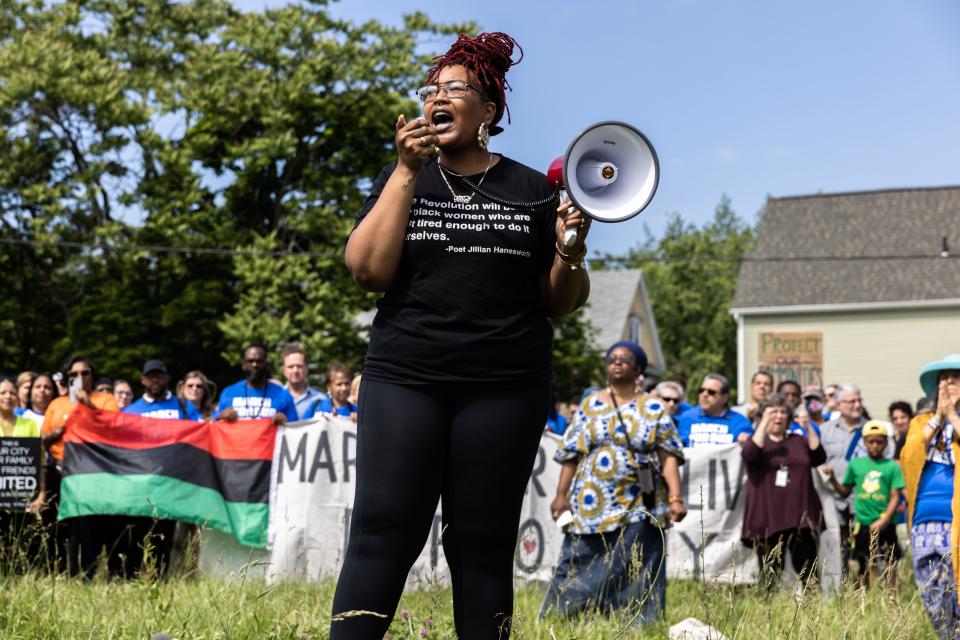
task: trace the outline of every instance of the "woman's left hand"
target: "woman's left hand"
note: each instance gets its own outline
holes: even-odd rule
[[[956,428],[960,422],[956,405],[951,399],[948,389],[947,381],[944,380],[939,383],[942,390],[941,394],[940,394],[943,401],[943,411],[945,420],[954,425],[956,434]]]
[[[567,255],[577,255],[582,251],[592,220],[572,204],[568,202],[558,206],[557,213],[556,232],[557,244]],[[564,243],[564,234],[567,229],[578,229],[576,240],[572,247],[567,247]]]
[[[682,521],[687,514],[687,510],[683,501],[676,500],[670,503],[669,508],[670,519],[672,523],[678,523]]]

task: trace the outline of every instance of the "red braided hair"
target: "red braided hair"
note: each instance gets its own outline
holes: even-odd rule
[[[523,59],[523,49],[511,36],[501,32],[493,33],[482,33],[474,38],[461,33],[457,40],[444,55],[434,58],[434,64],[427,72],[428,81],[435,80],[441,69],[447,66],[462,65],[473,72],[489,100],[496,104],[496,110],[490,130],[491,136],[501,132],[502,128],[496,125],[501,120],[505,109],[510,123],[509,109],[506,103],[505,90],[512,90],[505,77],[507,71]],[[520,57],[513,61],[514,46],[520,51]]]

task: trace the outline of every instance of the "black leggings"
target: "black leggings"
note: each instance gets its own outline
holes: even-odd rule
[[[333,615],[354,611],[373,611],[386,615],[347,617],[332,624],[330,640],[363,640],[383,638],[394,615],[410,568],[425,545],[439,499],[442,499],[442,543],[452,582],[454,619],[459,639],[509,638],[513,601],[513,564],[522,502],[546,420],[550,399],[549,382],[482,389],[442,385],[408,386],[363,380],[360,392],[357,452],[357,480],[349,540],[333,603]]]

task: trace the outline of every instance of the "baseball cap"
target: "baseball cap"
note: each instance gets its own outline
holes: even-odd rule
[[[824,395],[822,389],[817,385],[807,385],[803,390],[801,397],[805,399],[808,398],[817,398],[824,401]]]
[[[879,436],[888,437],[890,432],[885,421],[873,419],[867,422],[862,429],[862,437],[873,436]]]
[[[168,370],[162,360],[156,359],[151,359],[146,362],[143,367],[142,374],[146,375],[152,372],[157,371],[167,374]]]

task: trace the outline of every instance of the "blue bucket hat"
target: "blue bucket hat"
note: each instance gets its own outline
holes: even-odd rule
[[[645,372],[648,364],[648,360],[645,352],[639,344],[633,341],[627,340],[623,340],[617,342],[610,346],[606,353],[606,357],[609,357],[613,350],[620,348],[624,348],[630,351],[633,355],[641,372]]]
[[[941,360],[927,363],[921,369],[919,381],[925,395],[929,398],[935,398],[937,391],[939,375],[941,371],[950,370],[956,370],[960,371],[960,353],[953,353],[945,356]]]

